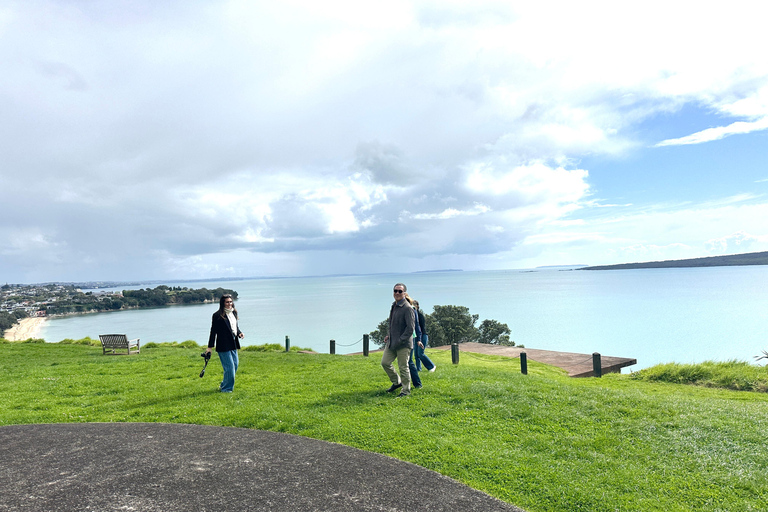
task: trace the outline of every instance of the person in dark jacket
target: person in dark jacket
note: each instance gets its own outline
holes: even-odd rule
[[[413,305],[416,316],[416,324],[421,335],[414,347],[414,353],[415,364],[417,371],[421,371],[422,362],[429,372],[435,372],[436,366],[425,353],[424,350],[428,344],[428,336],[426,330],[426,321],[424,315],[420,309],[418,301],[413,300]]]
[[[402,387],[399,397],[406,397],[410,395],[411,382],[408,362],[413,343],[413,336],[415,319],[412,308],[405,298],[406,286],[402,283],[397,283],[393,288],[394,301],[390,310],[388,332],[384,340],[385,344],[381,364],[392,384],[386,392],[393,392]],[[395,370],[393,363],[396,359],[398,364],[398,371]]]
[[[213,314],[211,328],[206,353],[210,353],[215,346],[223,368],[223,379],[219,387],[220,392],[233,392],[235,377],[239,364],[238,351],[240,347],[240,341],[244,336],[238,325],[238,315],[231,295],[223,295],[220,299],[219,310]]]

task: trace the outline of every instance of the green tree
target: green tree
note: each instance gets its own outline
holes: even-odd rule
[[[433,313],[425,316],[426,324],[426,330],[429,336],[430,345],[434,346],[438,346],[455,343],[472,342],[477,340],[478,336],[478,329],[474,326],[480,316],[470,314],[468,308],[463,306],[445,306],[435,305]]]
[[[6,312],[0,312],[0,336],[1,338],[4,331],[11,328],[17,321],[16,317]]]
[[[481,343],[502,345],[509,346],[514,346],[515,342],[510,340],[511,331],[507,324],[501,323],[495,320],[487,319],[482,321],[478,329],[478,342]]]
[[[369,333],[370,341],[371,341],[380,348],[384,346],[384,340],[388,333],[388,327],[389,319],[387,318],[380,322],[375,330]]]

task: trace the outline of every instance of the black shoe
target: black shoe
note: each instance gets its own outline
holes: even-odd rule
[[[402,392],[395,398],[399,398],[408,397],[411,395],[403,392]]]
[[[394,383],[390,388],[385,391],[389,393],[390,393],[401,387],[402,387],[402,383],[394,385]]]

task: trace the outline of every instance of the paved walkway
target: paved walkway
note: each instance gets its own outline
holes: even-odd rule
[[[47,512],[86,510],[96,511],[187,512],[217,511],[328,512],[367,511],[524,512],[519,509],[437,473],[403,461],[337,444],[292,435],[248,429],[177,424],[118,423],[82,423],[74,424],[0,426],[0,510]]]
[[[465,352],[512,357],[519,357],[521,352],[525,352],[529,361],[535,361],[562,368],[572,377],[594,377],[593,360],[592,354],[585,354],[553,351],[475,343],[463,343],[458,345],[460,352]],[[637,359],[608,356],[601,356],[601,363],[602,373],[620,373],[621,368],[637,364]],[[430,347],[435,349],[450,350],[452,346]]]

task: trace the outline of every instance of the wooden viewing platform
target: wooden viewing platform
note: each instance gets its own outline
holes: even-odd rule
[[[520,352],[525,352],[529,360],[543,363],[564,369],[570,377],[594,377],[592,354],[585,354],[534,349],[519,347],[513,347],[476,343],[462,343],[458,345],[460,352],[465,352],[510,357],[520,357]],[[601,363],[602,373],[620,373],[622,368],[637,364],[637,359],[607,356],[601,355]],[[452,345],[431,347],[436,350],[450,350]]]

